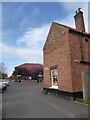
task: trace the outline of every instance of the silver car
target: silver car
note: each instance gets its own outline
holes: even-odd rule
[[[7,86],[11,85],[10,84],[10,81],[6,79],[2,79],[2,82]]]
[[[1,80],[0,83],[0,92],[3,92],[7,87]]]

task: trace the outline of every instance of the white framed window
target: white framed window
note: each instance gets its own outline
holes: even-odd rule
[[[57,68],[53,68],[55,69],[51,69],[51,74],[52,86],[57,86],[58,84],[58,78],[57,80],[58,75]]]

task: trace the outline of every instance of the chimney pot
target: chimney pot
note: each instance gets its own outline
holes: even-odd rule
[[[82,8],[78,8],[78,12],[80,12],[80,9]]]

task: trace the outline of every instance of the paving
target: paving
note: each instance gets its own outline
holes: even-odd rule
[[[2,98],[2,118],[88,118],[88,106],[86,105],[77,103],[71,100],[64,99],[60,97],[56,96],[48,95],[43,94],[42,92],[43,86],[43,82],[38,83],[35,81],[24,81],[20,83],[18,83],[12,82],[11,84],[5,92],[3,93]]]

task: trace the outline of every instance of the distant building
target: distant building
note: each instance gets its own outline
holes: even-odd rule
[[[12,76],[17,77],[15,76],[19,77],[18,76],[22,78],[20,79],[26,80],[37,79],[37,75],[40,73],[44,74],[43,73],[43,65],[41,64],[27,63],[20,65],[15,67],[15,71],[13,71]]]
[[[74,16],[76,28],[72,28],[65,25],[60,24],[53,22],[50,29],[46,42],[43,49],[44,59],[43,58],[44,62],[44,90],[52,89],[56,89],[60,91],[63,93],[69,94],[70,96],[77,95],[82,96],[83,87],[82,78],[82,73],[87,72],[88,72],[88,65],[90,65],[90,59],[89,55],[90,49],[88,49],[90,42],[90,33],[86,33],[85,30],[84,20],[83,16],[83,12],[79,8],[76,12],[76,15]]]

